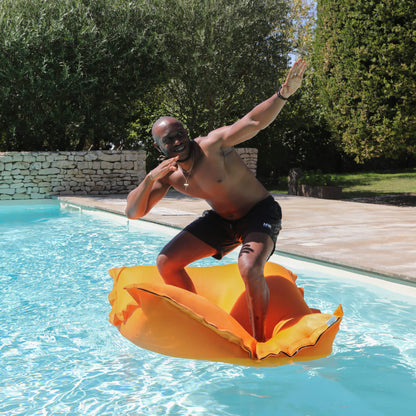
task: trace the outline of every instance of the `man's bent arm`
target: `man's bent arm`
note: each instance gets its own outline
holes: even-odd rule
[[[150,210],[166,193],[169,188],[169,186],[153,179],[151,174],[149,172],[139,186],[130,192],[127,198],[127,203],[125,211],[126,215],[129,219],[137,219],[146,215]]]
[[[177,161],[179,156],[178,156],[165,160],[156,167],[149,173],[146,176],[137,188],[130,192],[127,198],[127,204],[125,212],[128,218],[133,219],[137,219],[142,217],[147,214],[150,210],[166,193],[171,185],[165,180],[170,173],[177,170]]]

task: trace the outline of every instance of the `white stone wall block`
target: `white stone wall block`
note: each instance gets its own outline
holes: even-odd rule
[[[121,161],[121,157],[120,153],[103,153],[101,157],[100,156],[100,160],[110,162],[119,162]]]
[[[59,160],[57,161],[53,161],[52,163],[52,167],[54,167],[62,169],[72,169],[76,167],[76,166],[75,162],[66,160]]]
[[[25,193],[17,193],[13,195],[13,199],[16,200],[25,200],[30,199],[30,195],[29,195]],[[0,198],[1,200],[1,196],[0,194]]]
[[[85,155],[85,160],[88,161],[96,161],[98,158],[97,152],[87,152]]]
[[[11,154],[5,153],[0,153],[0,161],[3,163],[12,162],[13,160],[12,156],[9,155]]]
[[[1,190],[1,194],[10,195],[12,195],[16,193],[16,189],[12,188],[2,188]]]
[[[39,175],[56,175],[60,173],[60,170],[57,168],[43,168],[38,171]]]
[[[113,167],[113,163],[106,161],[102,161],[101,164],[101,169],[106,170],[111,170]],[[110,173],[110,171],[109,171],[105,173]]]

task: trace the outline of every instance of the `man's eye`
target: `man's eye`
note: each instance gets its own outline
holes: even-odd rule
[[[182,133],[178,133],[174,135],[167,138],[168,140],[172,142],[178,139],[180,139],[184,136],[183,135]]]
[[[176,140],[180,140],[184,137],[184,133],[183,132],[179,132],[175,134],[174,135],[163,138],[162,141],[164,144],[168,144],[172,143]]]

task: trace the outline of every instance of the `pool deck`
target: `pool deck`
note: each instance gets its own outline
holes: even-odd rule
[[[283,228],[278,238],[276,249],[277,254],[298,256],[380,275],[409,282],[416,283],[416,208],[323,199],[274,194],[274,198],[280,203],[283,211]],[[149,221],[181,229],[209,207],[205,201],[184,196],[175,191],[171,191],[142,219]],[[71,196],[59,197],[59,200],[83,207],[99,209],[123,215],[126,203],[126,196]]]

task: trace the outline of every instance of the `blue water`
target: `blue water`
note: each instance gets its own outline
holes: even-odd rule
[[[166,357],[138,348],[122,337],[108,321],[109,305],[107,297],[113,284],[107,270],[115,267],[154,263],[156,254],[170,238],[171,232],[153,231],[146,225],[130,225],[121,217],[71,209],[62,209],[56,202],[36,204],[0,204],[0,414],[13,415],[253,415],[319,415],[410,415],[415,409],[416,381],[416,327],[415,312],[416,298],[392,292],[386,289],[344,278],[337,273],[321,272],[304,266],[292,270],[298,274],[298,284],[305,288],[305,296],[309,305],[330,313],[342,302],[345,315],[335,342],[333,354],[324,359],[273,368],[252,368]],[[210,259],[197,263],[201,265],[215,265],[216,261]]]

